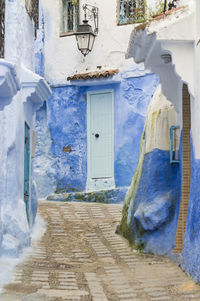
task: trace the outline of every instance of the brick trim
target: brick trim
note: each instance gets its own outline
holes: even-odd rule
[[[181,253],[182,251],[184,239],[188,208],[190,191],[191,166],[191,152],[190,139],[191,119],[190,96],[187,85],[184,83],[182,91],[182,111],[183,117],[182,140],[182,185],[181,200],[179,212],[179,216],[177,228],[175,244],[174,253]]]

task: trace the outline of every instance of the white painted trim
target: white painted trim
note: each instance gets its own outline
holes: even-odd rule
[[[27,69],[28,68],[23,68],[21,74],[22,90],[25,102],[31,101],[30,102],[32,103],[33,107],[33,111],[35,112],[42,106],[44,101],[48,99],[51,94],[51,90],[45,79]]]
[[[0,110],[3,110],[5,106],[10,104],[12,100],[12,99],[17,93],[20,89],[20,83],[15,64],[9,62],[3,59],[0,59]]]
[[[87,180],[86,191],[97,191],[104,190],[113,189],[115,188],[114,169],[114,93],[113,89],[108,89],[104,90],[96,90],[87,92]],[[113,146],[112,165],[112,177],[110,178],[93,179],[91,178],[90,153],[90,103],[91,95],[98,94],[103,94],[106,93],[111,93],[112,97],[112,142]]]

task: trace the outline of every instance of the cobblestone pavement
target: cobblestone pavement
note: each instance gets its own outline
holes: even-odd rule
[[[39,212],[46,221],[47,229],[41,241],[34,245],[32,254],[21,264],[16,267],[13,280],[10,284],[6,286],[0,300],[5,301],[76,301],[139,301],[200,300],[200,288],[167,258],[131,252],[127,242],[121,237],[115,234],[115,229],[120,220],[122,206],[101,204],[41,202],[39,206]]]

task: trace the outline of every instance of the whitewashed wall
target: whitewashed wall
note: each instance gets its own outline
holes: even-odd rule
[[[44,99],[48,99],[50,94],[50,90],[44,80],[34,73],[35,68],[34,59],[35,55],[34,50],[35,39],[34,30],[34,25],[27,12],[24,5],[24,1],[20,0],[7,0],[6,5],[5,28],[5,60],[0,58],[0,120],[0,200],[0,254],[16,256],[21,252],[22,248],[29,245],[30,241],[30,233],[36,212],[37,202],[36,194],[32,197],[30,192],[30,224],[28,224],[24,199],[24,144],[25,138],[24,132],[25,120],[30,128],[30,140],[32,140],[32,132],[34,118],[36,110],[42,105]],[[30,174],[30,190],[34,186]],[[30,141],[30,153],[31,149],[32,141]],[[9,101],[5,102],[8,97]]]
[[[25,8],[24,4],[22,0],[9,1],[7,0],[6,3],[6,21],[5,28],[6,26],[5,45],[5,59],[13,62],[19,66],[23,65],[32,71],[34,71],[34,42],[35,40],[33,23],[30,18]]]
[[[82,54],[78,51],[75,36],[70,36],[60,37],[61,26],[62,18],[61,14],[62,10],[62,0],[42,0],[42,4],[44,8],[45,19],[45,43],[46,79],[52,84],[66,84],[66,80],[67,76],[77,73],[93,70],[94,71],[99,66],[110,68],[127,67],[134,64],[132,60],[125,60],[125,52],[126,54],[130,34],[134,27],[134,24],[117,26],[117,14],[118,0],[80,0],[80,10],[82,10],[82,5],[85,3],[99,7],[99,32],[94,44],[93,51],[84,58]],[[156,3],[152,0],[148,0],[149,4]]]

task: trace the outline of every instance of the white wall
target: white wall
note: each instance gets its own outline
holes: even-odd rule
[[[13,62],[19,66],[22,64],[27,68],[34,71],[34,43],[35,39],[34,32],[34,27],[32,22],[25,8],[24,4],[22,0],[16,0],[10,1],[6,0],[6,11],[5,26],[6,30],[5,39],[5,59]]]
[[[125,54],[127,50],[130,33],[134,28],[135,24],[117,26],[117,0],[80,0],[80,9],[82,12],[82,4],[87,3],[99,7],[99,32],[94,44],[93,51],[84,58],[77,48],[75,35],[71,36],[60,37],[61,19],[62,21],[61,13],[62,9],[61,7],[62,1],[48,0],[42,0],[42,4],[44,8],[45,20],[45,43],[46,79],[52,84],[66,84],[67,82],[66,77],[76,73],[91,71],[95,71],[98,65],[107,68],[118,68],[129,66],[134,64],[132,60],[125,60]],[[152,3],[156,2],[152,0],[147,0]]]
[[[43,101],[49,97],[50,91],[47,85],[43,79],[34,73],[35,66],[34,65],[34,46],[35,42],[34,29],[34,24],[31,20],[25,8],[22,0],[6,0],[5,37],[5,60],[1,58],[0,74],[1,72],[0,99],[0,104],[2,104],[5,94],[10,96],[10,100],[6,106],[0,106],[0,204],[0,253],[14,256],[18,255],[22,248],[29,245],[30,239],[31,220],[29,225],[27,219],[24,198],[24,131],[25,121],[30,125],[30,140],[32,135],[33,122],[36,109],[40,107]],[[30,194],[30,206],[36,211],[37,202],[35,194],[33,199]],[[31,172],[30,174],[30,192],[32,187]],[[30,141],[30,151],[32,142]]]

